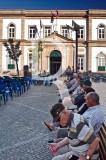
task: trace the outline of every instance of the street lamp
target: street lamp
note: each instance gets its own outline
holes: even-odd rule
[[[39,41],[38,43],[38,71],[39,69],[39,59],[41,54],[41,70],[40,73],[42,72],[42,52],[43,50],[42,45],[42,41]],[[41,53],[40,55],[39,52]]]
[[[68,25],[66,25],[68,29],[70,29],[76,32],[76,67],[75,68],[77,73],[78,65],[78,32],[81,27],[73,21],[72,22],[72,26],[74,27],[72,27]],[[74,66],[73,67],[74,69]]]

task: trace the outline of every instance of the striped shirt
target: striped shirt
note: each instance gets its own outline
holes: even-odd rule
[[[89,146],[96,138],[97,137],[94,132],[88,125],[88,124],[82,115],[76,114],[78,113],[72,113],[71,111],[70,116],[68,127],[69,127],[68,130],[69,146],[71,152],[69,152],[73,155],[77,155],[75,156],[79,157],[79,155],[84,155],[84,157],[87,153],[88,148],[89,150]],[[91,159],[97,159],[99,155],[98,150],[92,155]]]
[[[99,106],[101,105],[95,105],[97,106],[90,107],[85,111],[83,115],[85,119],[86,119],[90,126],[90,123],[93,128],[95,133],[97,134],[99,131],[103,122],[104,122],[104,114],[101,107]]]
[[[70,144],[70,145],[74,147],[81,146],[83,145],[92,143],[96,137],[96,136],[93,131],[88,125],[89,124],[85,121],[84,117],[76,113],[72,113],[71,111],[70,116],[70,118],[68,132],[68,138],[71,139]]]

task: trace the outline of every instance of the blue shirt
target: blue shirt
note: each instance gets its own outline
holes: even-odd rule
[[[89,107],[83,114],[84,117],[93,128],[95,133],[97,134],[99,131],[103,122],[104,122],[104,114],[102,108],[101,109],[100,105],[96,105],[96,106]]]

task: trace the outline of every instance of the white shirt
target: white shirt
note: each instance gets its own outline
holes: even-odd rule
[[[104,122],[104,114],[102,109],[100,105],[96,105],[96,106],[89,107],[83,114],[83,115],[88,122],[90,125],[91,123],[91,125],[93,128],[95,133],[97,134],[99,131],[103,122]]]

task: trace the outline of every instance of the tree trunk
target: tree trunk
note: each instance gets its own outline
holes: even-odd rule
[[[18,60],[16,60],[16,64],[18,77],[19,77],[19,73],[18,64]]]

